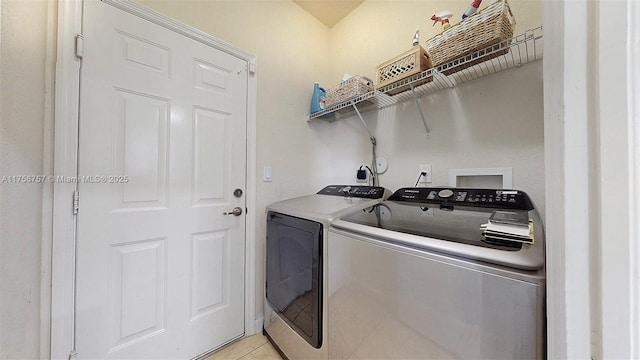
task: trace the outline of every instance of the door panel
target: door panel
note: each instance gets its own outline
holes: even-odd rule
[[[167,177],[169,154],[169,100],[158,98],[148,94],[133,93],[119,89],[115,89],[117,99],[113,129],[113,142],[115,170],[118,174],[125,174],[129,177],[129,181],[121,185],[122,193],[118,192],[116,202],[118,207],[133,208],[137,207],[148,208],[149,206],[164,207],[167,197],[168,188]]]
[[[229,139],[230,135],[227,130],[231,127],[227,125],[230,119],[230,114],[220,113],[209,109],[195,108],[193,117],[194,137],[193,141],[194,145],[194,171],[193,175],[194,183],[194,205],[204,206],[214,204],[220,200],[224,200],[224,195],[229,189],[225,185],[224,176],[228,171],[229,164],[225,162],[224,155],[229,153],[230,149]],[[216,164],[219,166],[210,166]]]
[[[144,71],[148,71],[160,75],[165,78],[170,78],[170,60],[171,50],[159,44],[153,42],[148,39],[140,38],[132,34],[116,30],[116,57],[121,66],[126,66]]]
[[[227,260],[228,246],[228,234],[225,232],[211,232],[209,233],[199,234],[192,237],[192,262],[193,266],[192,270],[191,305],[191,320],[195,320],[218,310],[223,307],[228,306],[228,297],[224,289],[229,287],[229,264]]]
[[[244,272],[245,216],[226,216],[222,214],[237,206],[245,209],[245,199],[232,196],[233,188],[245,188],[247,74],[245,61],[185,37],[99,1],[85,1],[83,17],[85,42],[81,76],[81,102],[79,147],[80,209],[78,214],[77,325],[77,350],[80,358],[190,358],[219,346],[244,333]]]
[[[113,287],[110,291],[109,308],[111,313],[122,315],[109,318],[111,322],[108,326],[110,340],[109,346],[113,349],[125,347],[130,343],[147,336],[150,336],[166,329],[166,263],[166,238],[112,246],[109,256],[110,264],[110,283]]]

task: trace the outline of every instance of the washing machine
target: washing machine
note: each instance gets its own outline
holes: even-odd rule
[[[369,211],[355,211],[333,221],[329,234],[327,257],[329,267],[328,292],[328,320],[331,326],[328,342],[328,356],[332,359],[545,359],[545,268],[543,224],[536,209],[526,193],[516,190],[444,188],[402,188]],[[499,223],[505,220],[518,221],[513,223]]]
[[[282,201],[267,206],[266,268],[264,333],[285,358],[294,359],[328,359],[327,342],[328,335],[327,324],[327,264],[326,260],[328,232],[331,221],[340,216],[358,211],[371,211],[373,207],[391,194],[388,190],[378,186],[329,185],[315,194]]]

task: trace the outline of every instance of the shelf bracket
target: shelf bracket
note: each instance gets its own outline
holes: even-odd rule
[[[419,102],[418,97],[415,91],[414,85],[410,82],[410,86],[413,97],[419,112],[426,131],[426,138],[429,139],[430,137],[430,130],[427,123],[426,119]]]
[[[376,139],[367,125],[362,116],[355,103],[352,104],[352,105],[360,120],[364,127],[367,131],[370,137],[370,140],[373,146],[376,146]]]
[[[437,70],[435,72],[438,76],[439,78],[443,79],[446,84],[452,89],[456,87],[455,86],[456,84],[447,76],[441,72]]]

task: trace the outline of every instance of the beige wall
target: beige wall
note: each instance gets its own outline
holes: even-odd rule
[[[389,163],[389,170],[380,176],[380,184],[393,190],[403,186],[413,186],[418,177],[418,164],[433,164],[433,185],[448,185],[448,170],[459,168],[480,168],[513,167],[513,187],[528,192],[544,216],[544,173],[542,63],[538,62],[520,68],[456,86],[454,90],[446,89],[421,99],[420,103],[432,132],[430,140],[425,139],[423,127],[415,103],[411,101],[377,112],[366,113],[364,117],[378,141],[378,156],[385,157]],[[389,1],[367,0],[329,31],[329,51],[331,62],[330,83],[338,83],[344,73],[365,75],[374,80],[376,66],[411,48],[411,42],[416,29],[420,30],[421,44],[439,33],[439,25],[432,27],[431,14],[447,9],[454,13],[451,23],[456,24],[470,3],[462,0],[406,1]],[[369,163],[371,156],[368,135],[355,118],[345,120],[355,126],[345,131],[345,126],[335,125],[331,134],[349,132],[350,137],[365,146],[343,157],[343,165],[332,177],[352,181],[358,162]],[[542,0],[526,0],[509,2],[516,21],[515,35],[542,24]],[[323,155],[318,164],[319,168],[328,168],[335,161]],[[489,5],[490,1],[485,0],[480,9]]]
[[[2,0],[2,20],[0,72],[1,76],[0,155],[0,176],[43,174],[43,158],[45,123],[45,92],[48,88],[46,77],[47,22],[50,17],[47,1],[41,0],[23,1],[17,0]],[[41,295],[41,272],[47,274],[49,270],[41,267],[42,251],[42,186],[37,184],[20,184],[2,183],[0,190],[0,359],[22,359],[47,357],[46,349],[41,353],[41,341],[46,342],[46,334],[41,338],[41,318],[47,323],[48,312],[41,313],[41,300],[48,304],[47,289]],[[48,69],[53,71],[53,64],[49,63]]]
[[[461,19],[461,15],[472,2],[467,0],[436,0],[422,1],[400,0],[367,0],[329,31],[329,50],[331,57],[331,65],[330,82],[338,82],[344,73],[365,75],[373,79],[376,66],[411,48],[415,30],[420,30],[420,42],[423,47],[425,41],[440,33],[440,24],[432,26],[431,15],[444,10],[450,10],[454,15],[450,20],[451,24],[457,24]],[[542,0],[513,0],[509,2],[516,22],[515,35],[542,24]],[[483,0],[480,10],[491,4],[492,0]]]

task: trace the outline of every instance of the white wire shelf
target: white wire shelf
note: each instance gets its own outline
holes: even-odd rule
[[[360,113],[392,106],[396,104],[445,89],[454,87],[459,84],[513,68],[528,63],[542,59],[543,39],[542,25],[526,31],[510,40],[502,42],[418,74],[335,105],[328,109],[308,115],[307,121],[335,112],[337,116],[325,120],[338,119],[355,111],[354,106],[357,106]],[[417,86],[413,86],[428,77],[433,77],[433,81]],[[386,94],[403,87],[408,89],[400,93],[393,95]],[[447,75],[443,74],[461,67],[467,67],[462,70]],[[496,58],[495,54],[500,54]]]
[[[360,112],[365,112],[380,109],[396,104],[397,102],[389,96],[379,91],[374,90],[333,106],[319,112],[314,113],[307,116],[307,121],[319,118],[322,120],[335,120],[335,117],[325,119],[320,117],[328,114],[335,113],[337,118],[344,116],[355,111],[353,106],[357,105]]]

